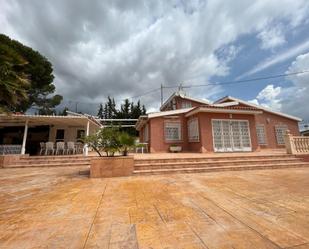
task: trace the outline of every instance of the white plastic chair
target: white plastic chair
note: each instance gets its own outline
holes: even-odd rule
[[[81,142],[77,142],[76,145],[76,153],[79,154],[83,153],[83,144]]]
[[[65,143],[63,142],[57,142],[56,145],[56,155],[58,155],[61,150],[63,155],[65,152]]]
[[[43,152],[44,154],[46,150],[46,146],[44,142],[40,142],[40,153],[38,154],[43,155]]]
[[[45,147],[45,155],[48,155],[49,153],[50,151],[52,156],[54,153],[54,142],[46,142]]]
[[[71,151],[73,155],[74,154],[76,153],[75,144],[74,142],[67,142],[67,154],[70,154]]]

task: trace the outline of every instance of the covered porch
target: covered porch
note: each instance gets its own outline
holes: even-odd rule
[[[50,144],[54,144],[56,150],[57,143],[60,142],[65,144],[70,143],[80,143],[82,147],[81,151],[84,155],[88,155],[88,147],[82,143],[82,138],[96,131],[101,126],[98,122],[89,117],[83,115],[77,116],[58,116],[36,115],[26,115],[16,114],[6,115],[0,115],[0,154],[23,154],[37,155],[42,154],[42,145],[50,141]],[[66,153],[63,149],[62,154]]]

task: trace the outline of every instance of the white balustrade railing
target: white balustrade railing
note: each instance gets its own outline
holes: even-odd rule
[[[292,136],[288,130],[285,136],[285,143],[288,155],[289,154],[309,154],[309,137],[303,136]]]
[[[0,155],[15,154],[21,154],[21,151],[22,145],[11,145],[5,144],[7,145],[0,145]]]

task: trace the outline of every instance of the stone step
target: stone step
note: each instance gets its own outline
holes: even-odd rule
[[[88,162],[71,162],[69,163],[58,163],[36,164],[17,164],[5,165],[4,168],[23,168],[40,167],[67,167],[84,166],[90,166],[90,163]]]
[[[255,155],[249,156],[228,156],[223,157],[219,156],[215,157],[195,157],[183,158],[179,158],[149,159],[135,159],[135,163],[137,164],[152,163],[158,163],[179,162],[187,162],[208,161],[218,161],[225,160],[229,161],[240,160],[267,159],[280,159],[297,158],[293,155],[283,154],[281,155],[265,155],[259,156]]]
[[[292,158],[290,159],[270,159],[252,160],[222,161],[217,161],[211,162],[207,161],[191,162],[176,162],[162,163],[140,164],[135,164],[134,168],[137,170],[146,169],[155,169],[180,168],[184,168],[189,166],[192,167],[206,167],[227,166],[249,166],[253,164],[266,164],[264,165],[273,164],[285,164],[297,162],[301,162],[303,161],[297,158]]]
[[[133,174],[136,175],[155,175],[162,174],[183,173],[195,173],[210,172],[231,171],[253,170],[278,169],[290,168],[309,167],[309,164],[304,162],[300,162],[302,163],[279,164],[271,165],[262,165],[240,166],[227,166],[219,167],[203,168],[205,167],[197,168],[193,168],[189,167],[181,169],[167,169],[147,170],[134,170]]]
[[[47,159],[33,160],[31,159],[27,160],[23,159],[16,162],[9,163],[11,164],[9,165],[18,164],[28,164],[26,165],[33,164],[46,164],[63,163],[68,163],[85,162],[89,163],[90,161],[89,159],[81,158],[78,158],[74,159]]]

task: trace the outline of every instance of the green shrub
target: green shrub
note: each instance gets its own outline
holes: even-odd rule
[[[101,158],[103,156],[102,152],[105,152],[107,156],[114,156],[117,151],[121,152],[126,157],[130,148],[134,147],[135,143],[135,138],[127,133],[125,132],[120,132],[118,127],[107,127],[101,129],[96,133],[92,135],[90,135],[84,138],[84,142],[88,144],[88,146],[98,153],[98,154]]]

